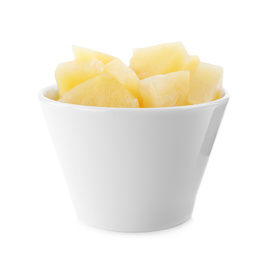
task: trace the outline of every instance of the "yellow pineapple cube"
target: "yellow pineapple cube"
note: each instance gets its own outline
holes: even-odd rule
[[[222,68],[218,66],[205,63],[199,63],[199,64],[191,80],[190,85],[190,90],[187,99],[187,103],[190,104],[198,104],[212,101],[215,97],[217,92],[221,90],[222,86],[223,68]]]
[[[85,81],[103,73],[104,69],[104,64],[100,61],[96,59],[90,59],[92,60],[82,61],[72,61],[61,63],[57,66],[55,73],[55,76],[59,92],[59,97],[62,97],[66,92],[70,90],[77,85]]]
[[[140,82],[139,78],[137,76],[134,71],[133,71],[128,67],[119,59],[115,59],[105,65],[104,67],[104,71],[115,77],[123,86],[125,86],[132,95],[139,100],[139,102],[142,106],[142,101],[139,90]]]
[[[194,55],[192,55],[190,60],[183,69],[184,70],[188,70],[190,73],[190,78],[191,80],[196,70],[198,65],[200,62],[200,60],[198,56]]]
[[[163,75],[157,75],[143,79],[141,82],[140,90],[143,101],[144,107],[162,107],[177,106],[184,105],[189,89],[190,74],[189,71],[177,71],[179,72],[174,72]]]
[[[72,49],[76,60],[86,60],[94,58],[99,60],[106,64],[116,58],[112,56],[107,54],[89,49],[82,47],[76,46],[72,46]]]
[[[222,87],[220,87],[217,91],[213,100],[216,100],[221,98],[222,96]]]
[[[80,105],[90,106],[111,107],[122,107],[137,108],[139,107],[139,103],[137,99],[121,84],[113,77],[109,74],[105,73],[82,83],[78,85],[69,91],[65,93],[59,101],[62,102]]]
[[[141,79],[160,74],[165,74],[178,71],[183,69],[190,60],[191,59],[181,42],[172,43],[162,44],[145,48],[134,49],[133,53],[133,57],[131,59],[130,63],[130,67],[137,75]]]

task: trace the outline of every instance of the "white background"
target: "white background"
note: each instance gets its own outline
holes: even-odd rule
[[[268,44],[267,29],[268,23],[266,1],[145,1],[33,1],[1,1],[0,8],[1,44],[0,53],[0,76],[1,149],[0,176],[0,260],[35,259],[104,259],[128,260],[167,259],[268,259],[268,136],[268,108],[267,104],[268,94]],[[37,98],[38,90],[55,83],[54,71],[58,63],[73,59],[70,45],[75,44],[109,53],[129,63],[132,47],[143,47],[155,44],[176,41],[182,41],[190,54],[198,54],[203,61],[224,66],[224,87],[230,91],[231,96],[197,199],[192,219],[181,226],[164,231],[140,234],[127,234],[104,231],[85,226],[77,222],[63,175],[54,150]]]

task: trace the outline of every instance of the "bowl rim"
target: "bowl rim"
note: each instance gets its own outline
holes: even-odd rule
[[[76,109],[88,111],[136,111],[134,112],[141,111],[160,111],[158,110],[165,111],[174,110],[178,111],[193,110],[212,106],[216,106],[222,103],[224,103],[228,101],[230,97],[230,93],[225,88],[221,89],[223,90],[223,95],[224,96],[219,99],[212,101],[193,105],[179,106],[166,107],[146,108],[133,108],[111,107],[107,107],[89,106],[66,103],[56,101],[45,96],[48,91],[53,90],[57,91],[57,85],[52,85],[44,88],[39,91],[38,96],[39,100],[43,103],[50,104],[48,105],[53,105],[64,108],[72,109]]]

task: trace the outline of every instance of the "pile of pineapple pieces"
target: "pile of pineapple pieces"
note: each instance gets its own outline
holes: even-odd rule
[[[75,60],[59,64],[55,73],[59,95],[59,101],[67,103],[90,106],[113,107],[138,108],[168,107],[198,104],[215,100],[221,98],[222,94],[222,85],[223,69],[218,66],[200,62],[198,56],[190,56],[180,41],[175,43],[162,44],[145,48],[134,49],[130,64],[130,66],[126,66],[121,60],[110,55],[77,46],[73,46],[73,51]]]

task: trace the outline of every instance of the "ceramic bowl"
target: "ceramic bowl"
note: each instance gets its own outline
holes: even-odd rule
[[[39,94],[39,98],[70,192],[77,215],[80,220],[90,225],[108,230],[130,232],[140,232],[160,230],[172,227],[185,222],[191,217],[198,189],[229,98],[228,92],[224,90],[224,96],[218,100],[197,105],[160,108],[112,108],[84,106],[62,103],[54,100],[57,95],[56,86],[43,89]]]

